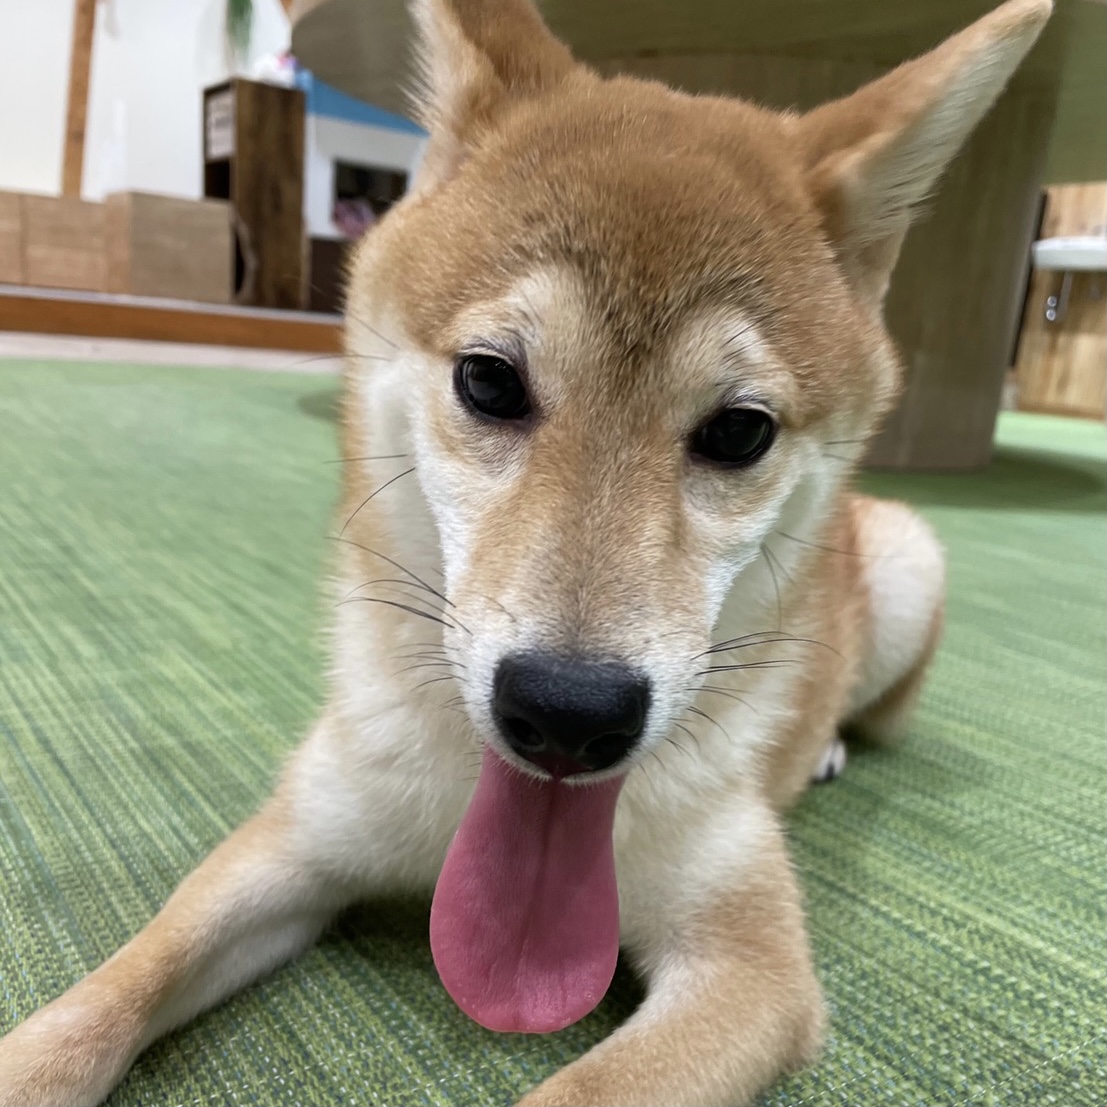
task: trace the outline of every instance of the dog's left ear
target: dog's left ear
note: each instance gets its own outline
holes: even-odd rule
[[[431,134],[420,171],[418,185],[441,180],[451,175],[499,112],[512,101],[536,96],[556,86],[577,66],[568,49],[549,32],[531,0],[409,0],[419,32],[419,80],[414,99],[415,115]]]
[[[799,147],[806,162],[808,184],[821,213],[826,234],[860,295],[875,307],[882,301],[913,210],[932,190],[941,173],[977,123],[989,109],[1041,31],[1052,10],[1051,0],[1011,0],[929,53],[907,63],[845,98],[819,107],[798,120]]]

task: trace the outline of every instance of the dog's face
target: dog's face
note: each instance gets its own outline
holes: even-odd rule
[[[561,45],[537,30],[528,6],[507,4],[496,36],[466,13],[490,4],[424,4],[424,24],[431,45],[432,141],[418,189],[366,240],[351,288],[352,342],[389,363],[371,370],[402,394],[418,476],[438,529],[457,652],[465,654],[467,709],[481,732],[511,755],[557,773],[614,768],[663,739],[692,696],[723,602],[745,580],[747,632],[772,630],[774,580],[761,551],[774,531],[811,535],[834,506],[836,490],[896,392],[898,368],[878,312],[911,203],[938,171],[894,144],[905,130],[923,130],[935,89],[858,125],[872,104],[841,115],[781,116],[736,102],[691,98],[642,81],[601,81],[571,62]],[[915,188],[905,191],[903,165],[910,163]],[[951,142],[930,132],[931,148]]]

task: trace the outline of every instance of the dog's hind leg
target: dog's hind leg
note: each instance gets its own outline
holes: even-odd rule
[[[292,806],[280,789],[264,809],[230,836],[182,883],[153,921],[108,961],[0,1040],[0,1105],[93,1105],[105,1098],[141,1051],[158,1037],[300,952],[313,941],[346,897],[306,859],[296,853]]]
[[[756,833],[758,855],[730,891],[723,882],[714,901],[695,908],[696,892],[686,900],[678,886],[663,900],[653,899],[647,948],[631,948],[643,963],[649,992],[634,1015],[608,1038],[524,1096],[518,1107],[609,1107],[613,1105],[709,1105],[713,1107],[746,1103],[782,1072],[811,1061],[821,1042],[823,1022],[821,993],[812,969],[797,886],[779,834],[767,817]]]
[[[855,497],[854,508],[867,598],[868,616],[868,646],[846,725],[877,741],[893,740],[900,732],[921,689],[926,671],[940,640],[943,623],[945,587],[945,560],[942,548],[930,527],[913,511],[902,503]]]

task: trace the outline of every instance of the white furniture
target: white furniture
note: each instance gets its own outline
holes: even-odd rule
[[[1107,237],[1099,235],[1061,236],[1038,240],[1032,244],[1032,255],[1034,264],[1038,269],[1062,271],[1063,275],[1059,291],[1046,299],[1045,317],[1049,323],[1056,324],[1062,320],[1067,310],[1075,271],[1107,271]]]

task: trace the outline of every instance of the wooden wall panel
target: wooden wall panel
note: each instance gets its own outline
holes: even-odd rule
[[[107,287],[106,226],[104,205],[66,197],[52,197],[24,194],[20,196],[22,217],[24,284],[42,287],[103,292]]]
[[[1048,296],[1060,294],[1063,274],[1056,271],[1034,271],[1025,308],[1016,372],[1019,407],[1024,410],[1052,412],[1104,419],[1107,406],[1107,273],[1074,273],[1066,309],[1061,319],[1050,323],[1044,315]],[[1107,233],[1107,181],[1091,184],[1056,186],[1047,190],[1041,237],[1080,235],[1102,235]]]
[[[139,192],[127,192],[108,195],[105,204],[108,229],[108,292],[216,303],[230,303],[232,294],[233,247],[230,205],[223,201],[183,199]]]
[[[23,254],[21,200],[19,194],[0,192],[0,283],[19,284],[23,283]]]

